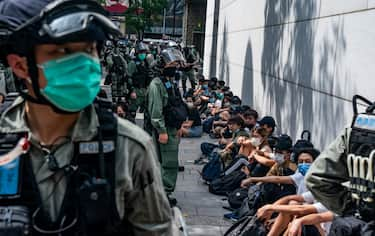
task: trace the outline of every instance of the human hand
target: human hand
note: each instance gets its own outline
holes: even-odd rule
[[[183,132],[182,128],[185,128],[183,127],[179,129],[176,134],[176,137],[180,137],[179,138],[183,136]],[[187,128],[188,130],[188,127]]]
[[[163,133],[159,134],[159,140],[158,138],[159,143],[163,144],[167,144],[168,142],[168,134],[166,133]]]
[[[239,138],[238,136],[237,143],[237,144],[241,145],[246,139],[244,136],[240,136]]]
[[[244,139],[244,142],[243,140],[242,145],[246,146],[250,146],[251,144],[250,139],[246,138],[248,139]]]
[[[252,182],[251,176],[250,178],[249,178],[242,180],[241,184],[241,188],[245,188],[249,186]]]
[[[270,209],[270,207],[273,205],[268,204],[258,209],[257,214],[258,219],[262,220],[267,221],[271,218],[273,212]]]
[[[262,151],[258,149],[258,146],[256,150],[255,149],[255,154],[262,156],[265,156],[265,152]]]
[[[253,159],[256,154],[255,150],[254,152],[253,150],[248,157],[248,159],[249,161]]]
[[[288,236],[301,236],[302,232],[302,227],[303,225],[301,220],[300,219],[296,219],[292,221],[289,229]]]
[[[130,95],[130,98],[133,99],[137,99],[137,94],[134,92],[133,91]]]

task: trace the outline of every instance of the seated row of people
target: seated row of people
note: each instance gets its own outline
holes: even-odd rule
[[[223,217],[237,222],[227,233],[227,235],[243,235],[238,232],[248,229],[247,235],[254,235],[249,232],[252,227],[243,227],[244,220],[254,218],[258,223],[257,236],[261,231],[268,235],[328,235],[330,223],[335,215],[330,212],[320,203],[315,201],[312,195],[307,189],[303,178],[314,160],[320,153],[310,141],[310,136],[306,139],[303,132],[302,138],[293,144],[291,137],[286,134],[274,136],[276,121],[270,116],[266,116],[258,121],[258,112],[248,106],[242,104],[240,99],[234,95],[222,81],[220,85],[216,79],[201,80],[198,89],[187,94],[185,98],[190,109],[196,109],[195,118],[199,113],[202,120],[202,131],[208,134],[217,141],[201,143],[202,156],[194,162],[198,164],[205,164],[201,173],[202,177],[208,185],[211,193],[227,196],[229,206],[223,206],[231,211]]]

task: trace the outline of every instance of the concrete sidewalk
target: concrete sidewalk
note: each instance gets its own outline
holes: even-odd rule
[[[214,142],[217,140],[210,139],[207,135],[201,138],[185,138],[181,139],[179,155],[180,165],[185,166],[185,171],[179,173],[176,190],[174,194],[178,201],[178,205],[181,209],[187,223],[189,232],[189,235],[194,236],[217,236],[224,235],[225,232],[232,223],[223,219],[223,214],[228,213],[229,212],[221,207],[228,204],[227,201],[223,200],[225,197],[214,195],[208,192],[208,186],[201,180],[198,172],[203,168],[203,165],[194,165],[192,162],[200,156],[200,144],[205,141]]]

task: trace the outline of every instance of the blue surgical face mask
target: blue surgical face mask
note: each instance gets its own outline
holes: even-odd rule
[[[298,171],[304,176],[305,176],[311,165],[311,163],[301,163],[299,164],[298,165]]]
[[[206,90],[208,89],[208,85],[202,85],[202,88]]]
[[[88,54],[80,52],[61,58],[48,61],[37,67],[42,68],[47,84],[45,88],[41,89],[41,94],[50,102],[55,106],[60,109],[67,112],[79,112],[92,103],[100,90],[101,70],[99,59],[95,58]]]

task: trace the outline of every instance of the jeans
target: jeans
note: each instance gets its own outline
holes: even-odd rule
[[[205,156],[209,156],[212,153],[214,149],[219,147],[220,146],[212,143],[205,142],[201,144],[201,150],[202,154],[207,155]]]

